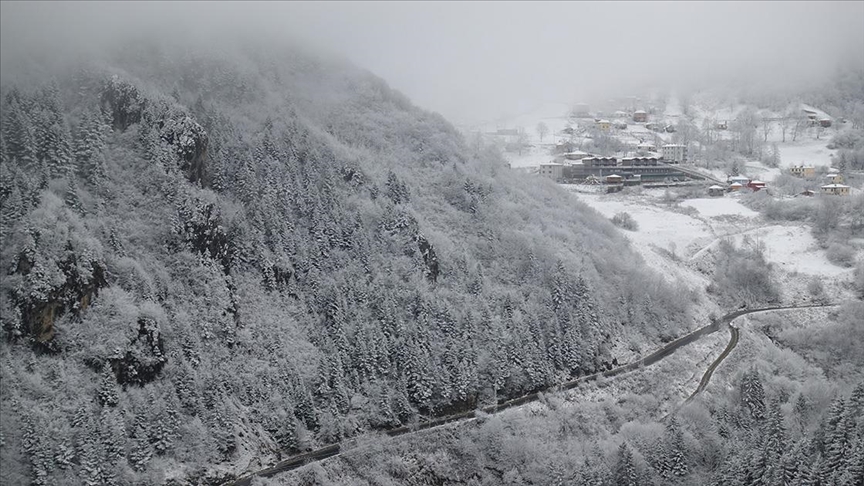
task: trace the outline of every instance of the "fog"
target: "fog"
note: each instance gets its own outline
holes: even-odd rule
[[[189,36],[226,42],[241,36],[298,40],[344,56],[381,77],[421,106],[439,112],[456,123],[473,123],[537,108],[541,104],[564,104],[642,93],[647,89],[693,89],[735,81],[769,86],[817,82],[829,75],[841,63],[861,63],[864,56],[864,2],[602,2],[288,2],[179,2],[79,2],[2,3],[0,30],[4,72],[16,56],[51,53],[58,57],[107,45],[124,36]]]

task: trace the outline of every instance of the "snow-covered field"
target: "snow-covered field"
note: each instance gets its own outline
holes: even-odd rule
[[[698,210],[700,214],[706,217],[717,217],[727,215],[735,215],[748,218],[754,218],[760,216],[758,213],[744,206],[735,199],[725,197],[721,198],[704,198],[690,199],[680,203],[685,206],[692,207]]]
[[[778,147],[780,151],[780,165],[783,169],[794,165],[827,166],[831,165],[834,152],[826,147],[831,138],[823,136],[821,140],[811,139],[799,140],[795,142],[778,142]]]
[[[743,245],[745,240],[764,247],[765,256],[768,261],[779,266],[784,272],[794,272],[813,276],[832,277],[846,277],[851,276],[852,269],[835,266],[825,257],[824,251],[820,249],[809,228],[797,225],[780,225],[758,226],[749,230],[725,236],[738,246]],[[704,248],[703,252],[694,256],[698,257],[709,251],[719,243],[720,237],[715,242]]]
[[[811,228],[800,224],[769,224],[762,219],[759,214],[744,206],[735,197],[689,199],[684,201],[677,207],[662,202],[659,193],[645,190],[640,193],[592,194],[577,193],[579,186],[563,186],[575,192],[575,196],[609,218],[620,212],[627,212],[639,225],[638,231],[622,231],[647,264],[669,280],[685,283],[690,288],[704,288],[708,281],[703,262],[724,237],[741,246],[746,238],[751,242],[764,247],[764,255],[777,271],[776,277],[790,299],[795,299],[797,290],[812,277],[821,278],[830,293],[843,292],[843,283],[852,279],[853,269],[836,266],[829,261],[813,236]]]
[[[792,288],[800,287],[798,275],[822,278],[830,288],[839,289],[851,276],[851,270],[831,264],[813,237],[810,227],[798,224],[769,224],[762,220],[758,213],[740,204],[735,193],[719,198],[698,198],[671,205],[662,200],[663,190],[626,191],[607,195],[590,188],[575,186],[565,186],[579,198],[609,218],[620,212],[628,212],[639,226],[638,231],[623,231],[648,265],[670,281],[684,282],[692,288],[707,285],[707,269],[703,263],[722,238],[730,238],[740,245],[746,237],[764,246],[766,259],[777,267],[780,280]],[[591,120],[572,120],[567,117],[568,105],[551,103],[508,120],[484,126],[488,133],[499,127],[523,127],[530,138],[531,147],[526,148],[522,154],[506,153],[505,157],[513,168],[528,170],[553,161],[552,149],[556,141],[565,138],[559,131]],[[743,175],[770,183],[786,169],[792,165],[831,166],[833,151],[826,147],[839,127],[823,129],[816,140],[816,128],[806,128],[791,142],[791,129],[787,130],[785,143],[779,122],[774,121],[767,138],[768,146],[776,144],[780,157],[779,168],[771,168],[756,160],[747,161],[741,169]],[[724,105],[709,99],[690,106],[691,122],[699,128],[705,120],[729,121],[746,109],[746,105]],[[611,131],[623,142],[653,141],[659,135],[661,143],[670,140],[672,134],[656,134],[628,120],[628,129]],[[677,97],[673,96],[667,101],[664,112],[651,120],[682,118],[685,111]],[[542,121],[552,130],[541,143],[535,127]],[[706,171],[722,180],[727,176],[720,168]],[[765,136],[760,125],[758,136]],[[768,116],[780,116],[774,113],[763,112]]]

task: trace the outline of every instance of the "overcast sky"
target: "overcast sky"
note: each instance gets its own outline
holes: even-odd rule
[[[0,3],[0,36],[3,55],[47,47],[53,50],[83,48],[120,35],[145,32],[162,36],[181,31],[225,39],[234,34],[272,33],[300,39],[343,55],[380,76],[419,105],[438,112],[456,122],[486,120],[549,102],[569,103],[614,95],[626,95],[644,85],[665,88],[679,80],[722,79],[730,72],[779,83],[799,78],[816,79],[843,59],[864,63],[864,2],[782,2],[776,1],[754,2],[453,2],[224,2],[46,2],[10,3]]]

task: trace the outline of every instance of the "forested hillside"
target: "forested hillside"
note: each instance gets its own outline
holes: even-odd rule
[[[667,374],[647,368],[617,381],[618,389],[581,389],[569,395],[550,394],[528,410],[515,410],[423,434],[370,442],[337,457],[256,483],[261,486],[294,485],[361,486],[382,484],[507,485],[557,485],[628,486],[675,485],[737,486],[747,485],[856,486],[864,483],[864,360],[860,345],[864,331],[864,304],[852,301],[831,312],[820,310],[808,317],[825,319],[822,324],[793,313],[763,316],[742,330],[741,344],[719,369],[707,391],[674,414],[665,415],[662,405]]]
[[[3,83],[0,192],[2,244],[0,454],[2,484],[153,484],[236,472],[263,461],[360,434],[511,397],[605,367],[631,342],[659,343],[689,327],[689,294],[646,272],[611,223],[545,180],[523,179],[508,170],[495,151],[469,149],[455,129],[440,116],[419,109],[375,76],[341,61],[313,56],[295,48],[251,46],[219,54],[193,47],[135,43],[89,64],[52,72],[51,80]]]

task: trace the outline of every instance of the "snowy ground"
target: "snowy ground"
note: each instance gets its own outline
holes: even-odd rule
[[[684,283],[690,288],[705,288],[710,274],[711,251],[726,237],[741,246],[746,238],[752,242],[763,246],[766,259],[775,266],[777,279],[783,289],[784,298],[790,302],[802,299],[803,286],[813,278],[821,279],[831,297],[839,298],[847,294],[843,284],[851,280],[853,271],[830,263],[812,235],[811,227],[799,224],[768,224],[755,212],[744,206],[734,197],[688,199],[677,205],[670,205],[662,201],[662,192],[658,190],[643,190],[639,193],[583,194],[579,185],[565,185],[578,198],[609,218],[620,212],[627,212],[640,225],[637,231],[622,231],[645,261],[668,280]]]
[[[840,291],[843,283],[851,278],[852,270],[831,264],[812,236],[810,228],[799,224],[768,224],[755,212],[741,205],[735,193],[721,198],[698,198],[671,205],[663,200],[663,190],[638,189],[615,194],[604,194],[594,187],[564,185],[576,196],[609,218],[620,212],[628,212],[640,226],[638,231],[624,233],[644,260],[668,280],[682,282],[693,288],[707,286],[711,252],[722,238],[730,237],[739,245],[747,237],[764,245],[766,258],[777,267],[779,278],[792,294],[802,285],[800,276],[821,278],[828,288]],[[528,170],[556,159],[551,153],[555,142],[561,138],[560,129],[591,121],[569,119],[566,115],[569,108],[565,103],[549,103],[504,122],[483,126],[485,130],[494,131],[496,127],[524,127],[533,144],[521,154],[504,154],[512,167]],[[743,175],[770,183],[787,168],[794,165],[831,166],[834,152],[826,147],[841,125],[822,130],[817,140],[816,128],[808,128],[799,133],[795,142],[791,141],[791,128],[787,130],[785,143],[779,122],[773,122],[767,140],[769,147],[775,143],[780,153],[780,168],[770,168],[755,160],[747,161],[742,168]],[[742,104],[724,105],[709,97],[689,107],[693,125],[701,127],[704,120],[730,121],[748,106]],[[654,141],[656,134],[629,120],[627,130],[612,130],[623,142],[634,142],[639,140]],[[684,117],[684,109],[675,95],[668,99],[662,114],[650,117],[653,121]],[[541,142],[535,128],[541,120],[553,131]],[[721,169],[707,171],[719,179],[725,179],[726,175]],[[665,142],[672,134],[659,134]],[[757,136],[764,136],[760,125]],[[768,116],[779,116],[774,113],[764,112]]]
[[[808,138],[803,140],[800,139],[795,142],[788,141],[785,143],[781,142],[777,142],[781,158],[780,165],[783,169],[795,165],[807,165],[816,167],[821,166],[831,166],[832,160],[831,156],[836,152],[826,148],[832,134],[828,137],[822,136],[820,140]]]
[[[713,217],[718,217],[726,215],[735,215],[747,218],[755,218],[760,214],[744,206],[735,199],[724,197],[722,198],[705,198],[689,199],[681,203],[682,205],[692,207],[699,211],[700,215],[710,218]]]

